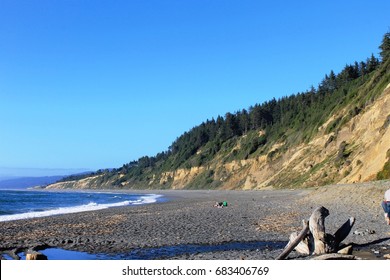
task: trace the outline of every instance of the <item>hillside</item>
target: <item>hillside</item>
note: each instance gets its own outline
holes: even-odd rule
[[[381,47],[382,62],[373,56],[365,61],[348,65],[337,75],[332,71],[324,77],[318,87],[277,100],[272,100],[235,113],[228,113],[223,117],[207,121],[185,133],[176,139],[168,150],[153,157],[144,157],[113,170],[101,170],[88,177],[70,177],[61,182],[50,186],[50,188],[80,188],[199,189],[256,189],[269,187],[280,188],[291,188],[317,186],[333,183],[349,183],[389,178],[390,160],[390,72],[389,46],[390,34],[385,34]]]

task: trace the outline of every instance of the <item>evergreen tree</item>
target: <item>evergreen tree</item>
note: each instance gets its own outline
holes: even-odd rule
[[[366,68],[367,66],[365,62],[361,61],[359,65],[359,72],[360,70],[359,75],[362,76],[363,76],[367,74],[367,68]]]
[[[244,135],[245,134],[248,132],[248,131],[250,127],[250,118],[247,110],[243,109],[239,115],[238,114],[239,124],[240,129]]]
[[[333,70],[332,69],[329,75],[329,79],[328,84],[329,82],[328,86],[330,91],[334,91],[336,88],[336,76]]]
[[[367,60],[367,72],[369,73],[373,71],[378,67],[379,63],[378,59],[372,54],[370,58],[368,59]]]
[[[379,48],[381,49],[380,56],[381,54],[382,60],[382,61],[386,61],[389,58],[390,54],[390,32],[387,32],[384,36],[383,38],[382,43]]]

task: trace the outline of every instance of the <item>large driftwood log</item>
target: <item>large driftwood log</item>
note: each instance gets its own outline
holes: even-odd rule
[[[355,222],[355,218],[352,217],[339,228],[334,235],[327,234],[325,230],[325,219],[329,214],[329,210],[322,206],[315,209],[309,219],[309,229],[304,233],[304,228],[300,234],[294,233],[290,234],[290,240],[283,252],[279,255],[277,259],[284,259],[294,249],[298,252],[305,255],[319,255],[337,252],[340,244],[348,235]]]

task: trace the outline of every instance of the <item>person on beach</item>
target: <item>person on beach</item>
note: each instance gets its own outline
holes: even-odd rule
[[[216,202],[214,205],[214,207],[223,208],[223,207],[227,207],[227,202],[225,201],[221,202]]]
[[[385,219],[388,225],[390,225],[390,189],[389,189],[385,192],[384,196],[384,200],[381,204],[384,211]]]

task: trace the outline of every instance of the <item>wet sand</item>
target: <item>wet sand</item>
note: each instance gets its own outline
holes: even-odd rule
[[[241,250],[235,249],[202,253],[189,252],[168,257],[174,259],[274,259],[282,250],[280,244],[287,243],[290,233],[301,229],[301,219],[307,219],[315,208],[322,205],[329,209],[330,215],[326,220],[326,231],[332,233],[351,216],[356,217],[356,224],[344,243],[354,243],[355,254],[372,252],[369,258],[380,258],[390,250],[390,226],[385,224],[380,203],[385,189],[390,188],[390,181],[382,181],[377,183],[329,186],[317,189],[303,190],[215,191],[184,191],[180,190],[154,191],[142,191],[142,193],[161,193],[167,198],[167,202],[131,207],[122,207],[106,209],[97,211],[5,222],[0,223],[0,249],[2,253],[12,251],[17,253],[29,249],[38,250],[51,247],[80,251],[96,254],[101,253],[121,254],[144,248],[167,248],[171,246],[192,245],[210,245],[267,241],[277,242],[278,246],[271,246]],[[213,207],[215,201],[228,201],[228,207],[222,208]],[[301,258],[294,251],[288,258]]]

